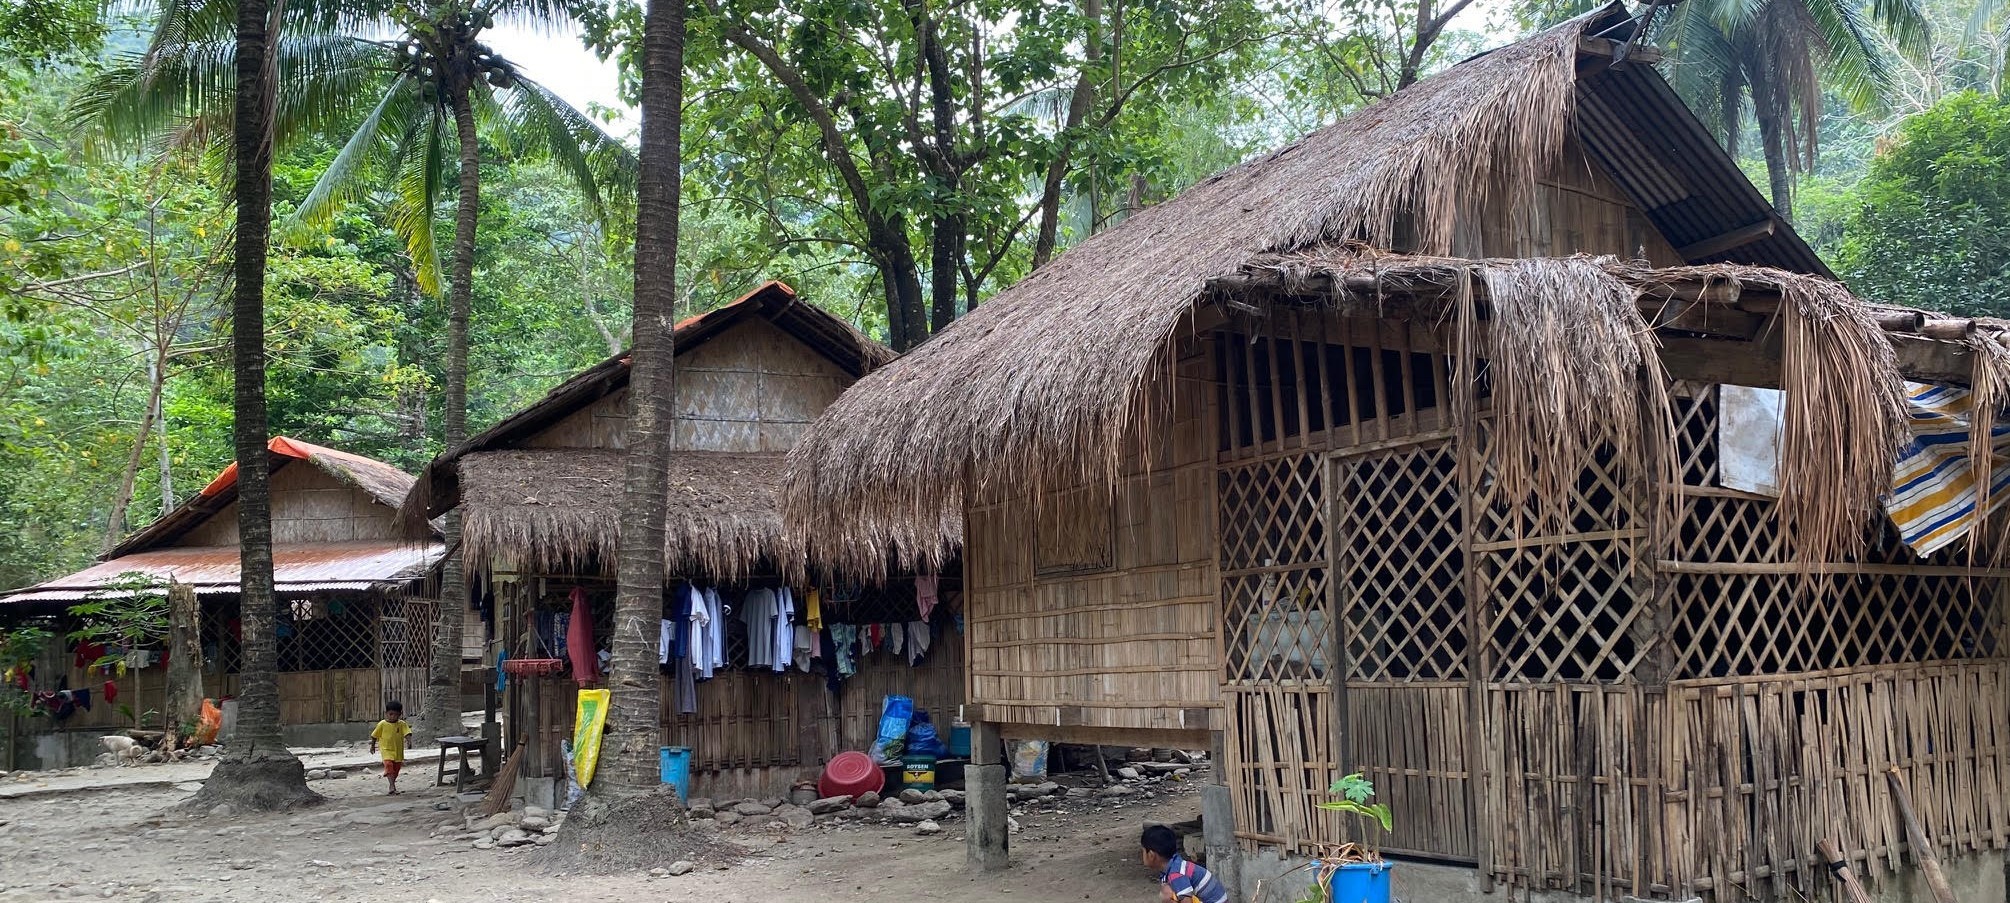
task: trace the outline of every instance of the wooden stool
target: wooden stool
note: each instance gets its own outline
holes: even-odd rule
[[[452,774],[457,794],[464,792],[470,777],[487,777],[486,772],[472,774],[468,756],[473,752],[479,760],[486,750],[489,742],[485,739],[466,736],[438,737],[440,748],[436,786],[447,784],[448,773],[445,768],[450,750],[458,751],[458,766]]]

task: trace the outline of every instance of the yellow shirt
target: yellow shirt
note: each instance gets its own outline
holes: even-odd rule
[[[381,759],[385,761],[404,761],[406,738],[411,732],[411,726],[409,722],[402,720],[395,722],[385,720],[378,723],[373,730],[371,736],[379,747]]]

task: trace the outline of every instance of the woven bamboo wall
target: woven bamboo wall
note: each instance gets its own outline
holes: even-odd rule
[[[289,461],[271,474],[273,542],[278,543],[336,542],[398,538],[393,509],[376,501],[371,495],[304,461]],[[170,542],[173,547],[235,546],[237,542],[237,505],[235,500],[200,525]]]
[[[1009,724],[1192,732],[1211,728],[1219,696],[1220,600],[1214,549],[1213,432],[1204,354],[1182,357],[1170,418],[1153,425],[1150,447],[1138,449],[1114,494],[1087,487],[1053,488],[1037,503],[1019,486],[973,501],[967,512],[968,698],[983,705],[983,720]],[[1091,530],[1110,537],[1106,547],[1095,544]]]
[[[788,450],[809,424],[854,380],[840,367],[764,319],[751,318],[676,358],[675,450],[744,452]],[[626,388],[572,413],[522,444],[532,448],[621,448],[624,444],[628,394]]]

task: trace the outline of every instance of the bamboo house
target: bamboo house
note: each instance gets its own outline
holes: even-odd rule
[[[1990,469],[2007,354],[2002,325],[1875,307],[1855,299],[1768,205],[1657,72],[1616,4],[1451,68],[1280,150],[1222,173],[1085,241],[837,399],[790,454],[783,509],[813,561],[853,570],[964,561],[969,712],[978,729],[970,838],[974,863],[1002,864],[1002,787],[988,776],[1001,736],[1215,750],[1215,781],[1204,793],[1209,865],[1243,888],[1355,830],[1316,806],[1336,776],[1363,771],[1395,811],[1394,832],[1367,837],[1393,854],[1463,865],[1483,888],[1661,899],[1826,896],[1832,879],[1815,843],[1830,838],[1857,872],[1886,884],[1915,859],[1887,783],[1894,765],[1949,871],[1999,885],[2010,831],[2010,666],[1998,541],[1949,504],[1898,526],[1893,462],[1931,448],[1955,462],[1945,497],[1988,512],[2006,473]],[[1430,870],[1406,865],[1398,893]]]
[[[871,744],[885,695],[903,694],[933,713],[954,713],[962,700],[962,644],[956,639],[958,602],[954,567],[932,569],[941,605],[920,609],[913,575],[878,586],[851,586],[805,571],[800,547],[783,528],[777,498],[783,456],[825,407],[856,380],[893,360],[893,353],[778,282],[768,282],[739,299],[676,325],[665,619],[691,587],[715,592],[724,608],[723,656],[709,678],[684,688],[666,638],[685,628],[666,619],[662,703],[664,743],[689,748],[693,795],[726,799],[780,797],[837,752]],[[625,353],[591,367],[431,464],[404,505],[409,526],[458,511],[472,599],[495,626],[491,660],[502,657],[505,674],[503,737],[525,740],[522,777],[532,799],[558,793],[565,774],[558,743],[573,732],[576,689],[597,681],[564,663],[575,597],[584,599],[592,620],[593,649],[610,647],[630,370]],[[763,641],[736,610],[754,593],[777,594],[785,588],[800,604],[792,620],[816,640],[832,634],[854,641],[899,628],[900,645],[878,644],[853,659],[854,670],[836,674],[817,649],[814,667],[776,668],[761,652]],[[815,515],[820,523],[842,523],[851,513],[832,509]],[[820,592],[820,620],[807,617],[808,591]],[[912,624],[929,637],[925,656],[912,646]]]
[[[443,548],[430,532],[418,542],[404,539],[396,514],[414,478],[381,461],[281,436],[269,441],[275,591],[279,606],[276,635],[281,722],[290,743],[318,744],[357,736],[358,727],[380,719],[386,699],[401,699],[413,714],[423,702],[434,605],[422,592]],[[237,467],[233,463],[197,494],[105,553],[99,562],[79,572],[0,596],[0,617],[10,621],[45,620],[69,629],[69,610],[132,572],[189,586],[199,601],[198,647],[203,651],[203,695],[221,700],[237,694],[240,634],[238,611],[240,549],[237,543]],[[21,766],[59,767],[87,762],[100,751],[96,737],[126,728],[158,728],[166,692],[165,648],[156,642],[125,650],[78,650],[74,639],[50,645],[28,679],[31,691],[82,693],[91,704],[74,706],[60,719],[39,716],[15,722],[18,733],[37,735],[9,750]],[[98,664],[109,653],[123,652],[116,663]]]

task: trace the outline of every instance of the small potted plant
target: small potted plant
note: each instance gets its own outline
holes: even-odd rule
[[[1314,863],[1320,903],[1388,903],[1391,897],[1389,870],[1391,866],[1374,846],[1366,843],[1351,842],[1324,848],[1319,860]],[[1392,811],[1388,805],[1371,802],[1375,792],[1373,784],[1358,772],[1334,780],[1329,792],[1338,798],[1317,804],[1320,809],[1350,813],[1379,827],[1385,833],[1393,829]]]

